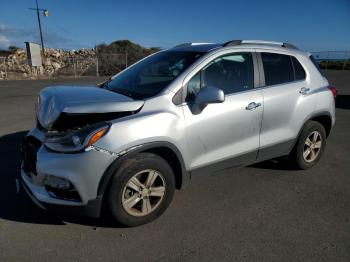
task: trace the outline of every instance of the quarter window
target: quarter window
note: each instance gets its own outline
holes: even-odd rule
[[[295,57],[291,57],[292,59],[293,65],[295,76],[295,80],[301,80],[305,79],[306,75],[306,74],[302,66],[299,62]]]
[[[323,75],[323,73],[321,71],[320,66],[316,59],[311,55],[310,57],[309,57],[312,62],[316,68],[317,68],[321,75]]]
[[[290,56],[286,55],[271,53],[261,53],[261,56],[264,68],[265,77],[265,81],[266,85],[273,85],[286,83],[294,81],[294,73],[292,64]]]

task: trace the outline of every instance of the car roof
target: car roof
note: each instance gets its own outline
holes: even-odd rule
[[[222,44],[214,43],[184,43],[171,48],[172,49],[178,51],[185,51],[202,52],[209,52],[215,49],[222,47]]]
[[[301,53],[305,53],[300,51],[297,47],[291,44],[282,42],[267,41],[261,40],[234,40],[224,43],[184,43],[171,48],[171,50],[182,51],[203,52],[207,53],[216,49],[225,48],[246,48],[263,49],[267,49],[279,51],[291,51]]]

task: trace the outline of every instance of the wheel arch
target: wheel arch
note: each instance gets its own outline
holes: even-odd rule
[[[317,114],[308,120],[309,121],[315,121],[321,124],[325,129],[326,133],[326,137],[328,137],[331,131],[332,127],[332,119],[329,113],[325,112]]]
[[[306,119],[301,127],[295,140],[290,150],[294,150],[295,145],[296,145],[301,133],[305,126],[309,121],[315,121],[321,124],[325,128],[326,132],[326,137],[328,137],[331,131],[332,127],[332,118],[330,113],[326,111],[322,111],[324,112],[319,112],[315,114],[313,114],[308,118]]]
[[[306,124],[310,121],[315,121],[319,123],[325,128],[327,137],[328,137],[331,131],[332,127],[332,118],[330,113],[326,111],[322,111],[322,112],[315,113],[309,116],[303,123],[298,133],[296,141],[298,139],[300,135]]]
[[[109,183],[114,174],[116,169],[127,159],[134,156],[139,153],[147,152],[155,154],[163,158],[170,165],[173,170],[175,176],[176,188],[181,189],[184,184],[189,178],[189,173],[186,171],[185,164],[180,151],[176,146],[169,142],[151,142],[139,146],[123,155],[112,162],[105,172],[100,180],[98,188],[97,196],[103,196],[105,192],[108,188]]]

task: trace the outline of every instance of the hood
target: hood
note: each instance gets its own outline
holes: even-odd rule
[[[94,120],[92,121],[105,120],[107,114],[109,118],[113,118],[115,112],[115,118],[121,115],[125,115],[140,110],[145,101],[134,100],[126,96],[104,89],[91,86],[55,86],[43,89],[39,95],[36,108],[38,121],[43,128],[50,130],[59,118],[70,116],[75,116],[76,120],[89,119],[89,115],[94,115]]]

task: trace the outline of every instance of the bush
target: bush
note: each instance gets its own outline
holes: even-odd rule
[[[160,50],[161,49],[156,47],[150,48],[145,48],[128,40],[120,40],[111,43],[110,45],[104,44],[99,44],[97,47],[97,52],[99,63],[99,71],[100,75],[104,75],[108,76],[113,75],[119,72],[125,68],[125,67],[130,65],[151,54]]]
[[[321,61],[320,64],[320,68],[323,69],[344,70],[350,70],[350,60],[345,60],[341,61]]]
[[[9,46],[7,50],[5,49],[0,49],[0,57],[6,57],[14,53],[16,53],[14,52],[18,49],[21,49],[15,46]]]

